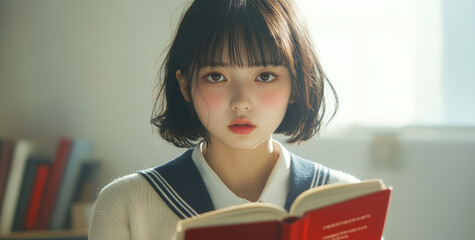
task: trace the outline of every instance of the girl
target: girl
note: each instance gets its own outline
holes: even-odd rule
[[[296,196],[310,188],[329,183],[359,181],[352,176],[301,158],[289,152],[278,142],[272,139],[272,133],[281,133],[289,136],[288,143],[300,143],[317,134],[322,124],[322,118],[326,115],[324,89],[329,89],[334,92],[319,63],[306,26],[297,13],[295,4],[290,0],[195,0],[184,14],[162,67],[160,94],[156,101],[152,122],[158,129],[163,138],[178,147],[190,148],[180,156],[163,165],[117,179],[102,190],[96,203],[90,230],[90,239],[170,239],[179,220],[217,209],[246,202],[265,201],[289,208]]]

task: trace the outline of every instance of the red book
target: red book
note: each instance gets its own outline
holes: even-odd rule
[[[213,240],[224,239],[228,240],[247,239],[274,240],[304,240],[308,239],[317,240],[381,240],[392,188],[384,185],[381,180],[368,180],[360,183],[348,184],[330,184],[305,191],[294,202],[289,213],[277,206],[267,203],[256,203],[242,204],[206,213],[194,218],[179,221],[177,225],[177,231],[175,235],[177,240],[189,240],[202,239]]]
[[[62,138],[59,142],[51,171],[51,174],[47,182],[47,185],[45,193],[40,205],[41,206],[36,227],[34,229],[45,230],[49,229],[49,225],[54,208],[65,170],[71,149],[72,144],[72,140],[67,138]]]
[[[27,209],[24,225],[24,230],[31,230],[35,229],[37,222],[40,206],[41,201],[45,192],[46,185],[50,171],[51,165],[47,163],[41,163],[38,167],[35,176],[34,184],[32,194],[28,204]]]
[[[9,172],[10,164],[11,162],[14,145],[13,141],[7,140],[2,140],[0,148],[0,211],[1,213],[2,203],[3,197]]]
[[[38,167],[44,164],[51,164],[51,159],[35,155],[28,157],[24,170],[23,176],[20,187],[19,195],[16,201],[17,201],[16,209],[13,220],[12,231],[20,231],[24,230],[24,224],[27,214],[28,206],[34,189],[36,174]]]

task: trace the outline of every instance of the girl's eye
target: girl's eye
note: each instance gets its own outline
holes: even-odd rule
[[[225,80],[226,80],[224,76],[222,74],[218,73],[212,73],[208,75],[205,78],[209,81],[214,83],[221,82]]]
[[[255,79],[262,82],[269,82],[275,79],[276,77],[276,76],[270,73],[262,73]]]

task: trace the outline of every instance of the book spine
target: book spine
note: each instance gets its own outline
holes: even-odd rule
[[[76,183],[73,189],[74,191],[71,203],[71,209],[75,203],[80,203],[82,204],[92,202],[94,201],[93,184],[99,168],[99,162],[94,160],[87,160],[81,164],[78,181]],[[66,220],[64,226],[67,229],[72,228],[74,224],[73,220],[72,211],[73,210],[69,210],[67,214]]]
[[[34,147],[33,143],[26,141],[18,141],[15,147],[11,164],[11,167],[4,196],[4,200],[2,205],[2,209],[0,221],[0,233],[7,233],[11,232],[16,208],[20,190],[20,186],[26,163],[26,159]]]
[[[6,186],[9,173],[10,166],[11,164],[12,154],[14,146],[14,142],[10,140],[2,140],[0,152],[0,214],[1,212],[2,206],[4,193]]]
[[[16,209],[12,230],[15,231],[19,231],[23,230],[23,223],[25,219],[28,202],[32,193],[33,189],[35,173],[40,162],[44,161],[46,160],[33,156],[28,158],[23,176],[23,180],[22,181]]]
[[[280,231],[279,236],[280,236],[279,240],[302,240],[307,239],[303,236],[306,230],[307,222],[305,218],[290,217],[285,219],[281,222],[280,223]]]
[[[71,140],[67,138],[62,138],[59,142],[56,154],[51,171],[51,174],[48,180],[45,194],[40,204],[41,206],[38,218],[37,225],[34,229],[41,230],[46,230],[48,229],[54,207],[55,206],[59,190],[70,153],[72,144]]]
[[[37,225],[37,221],[39,213],[41,200],[42,200],[44,195],[47,181],[51,168],[51,163],[43,163],[38,166],[36,173],[33,190],[28,206],[24,224],[24,230],[34,230],[36,225]]]
[[[60,189],[57,202],[55,206],[51,220],[50,227],[51,230],[59,230],[65,228],[66,219],[68,215],[68,212],[71,208],[72,199],[74,194],[75,189],[74,188],[79,178],[79,172],[82,162],[87,159],[90,155],[92,151],[92,146],[90,142],[82,140],[75,140],[74,142],[65,172],[65,173]]]
[[[81,169],[79,175],[79,179],[74,188],[75,192],[73,196],[73,202],[85,202],[94,201],[94,195],[92,191],[92,186],[94,185],[97,175],[100,166],[98,161],[94,160],[88,160],[82,164]]]

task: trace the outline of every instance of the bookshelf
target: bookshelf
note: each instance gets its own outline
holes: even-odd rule
[[[87,240],[87,229],[82,229],[78,230],[72,230],[50,231],[24,231],[14,232],[7,234],[0,234],[0,240],[7,240],[20,239],[25,240],[29,239],[33,240],[54,239],[79,240]]]
[[[15,239],[62,239],[73,240],[87,239],[87,229],[95,198],[94,187],[94,181],[99,165],[99,160],[89,158],[91,153],[92,145],[89,141],[65,138],[59,139],[55,156],[40,156],[35,150],[41,143],[28,140],[11,140],[0,138],[0,165],[2,170],[0,182],[0,208],[0,240]],[[33,229],[51,229],[49,230],[31,230]]]

